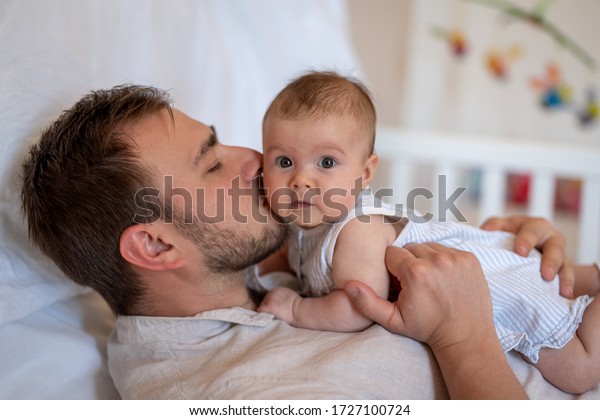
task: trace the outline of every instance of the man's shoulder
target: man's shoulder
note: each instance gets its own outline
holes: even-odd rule
[[[136,316],[118,316],[115,327],[115,338],[119,341],[126,343],[148,342],[172,338],[179,335],[183,336],[193,333],[197,334],[205,330],[218,335],[218,329],[214,330],[216,325],[222,324],[227,328],[231,325],[265,326],[272,321],[273,315],[254,311],[239,307],[212,310],[203,312],[193,316],[185,317]]]
[[[118,388],[124,398],[207,398],[230,399],[258,398],[279,399],[320,398],[386,399],[396,397],[433,398],[436,394],[434,382],[430,380],[418,387],[418,394],[409,390],[415,387],[411,380],[421,382],[424,372],[435,378],[440,377],[435,371],[436,365],[425,347],[407,338],[391,334],[379,326],[374,326],[360,333],[348,333],[326,332],[294,328],[279,320],[272,320],[262,326],[224,322],[220,324],[211,322],[201,332],[190,330],[184,335],[177,333],[168,338],[165,331],[160,342],[147,340],[136,345],[124,345],[113,340],[109,353],[109,362]],[[412,382],[404,387],[402,381]],[[398,380],[408,374],[409,379]],[[391,374],[380,375],[384,371]]]

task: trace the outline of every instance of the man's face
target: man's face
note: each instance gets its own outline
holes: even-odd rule
[[[213,129],[189,117],[181,112],[173,110],[173,121],[166,110],[155,114],[137,123],[129,131],[140,150],[142,162],[156,178],[162,201],[173,208],[173,222],[179,229],[182,236],[196,244],[201,251],[205,263],[213,272],[228,272],[237,271],[261,260],[281,245],[285,229],[273,219],[259,191],[258,184],[262,160],[259,153],[246,148],[227,146],[220,144]]]

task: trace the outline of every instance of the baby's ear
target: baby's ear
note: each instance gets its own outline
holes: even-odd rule
[[[364,165],[363,171],[362,182],[362,188],[366,188],[371,182],[375,172],[378,165],[378,155],[374,153],[369,156]]]
[[[122,234],[120,240],[120,252],[122,257],[131,264],[138,267],[156,271],[169,270],[179,268],[185,265],[187,261],[180,253],[177,248],[168,240],[168,235],[161,234],[161,227],[156,225],[150,225],[139,224],[128,227]]]

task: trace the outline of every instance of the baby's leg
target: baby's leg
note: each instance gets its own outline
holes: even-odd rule
[[[585,310],[582,322],[573,338],[562,349],[553,349],[545,348],[540,351],[540,356],[537,367],[547,380],[563,391],[575,394],[580,394],[595,387],[600,381],[600,298],[597,297]]]

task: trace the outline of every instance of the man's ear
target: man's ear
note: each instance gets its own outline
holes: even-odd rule
[[[139,224],[128,227],[122,234],[120,238],[120,252],[122,257],[134,266],[157,271],[177,269],[186,265],[187,261],[180,253],[178,249],[168,242],[160,233],[160,229],[155,225],[149,225]]]
[[[364,164],[362,180],[362,188],[366,188],[371,182],[375,172],[378,165],[378,154],[372,153]]]

